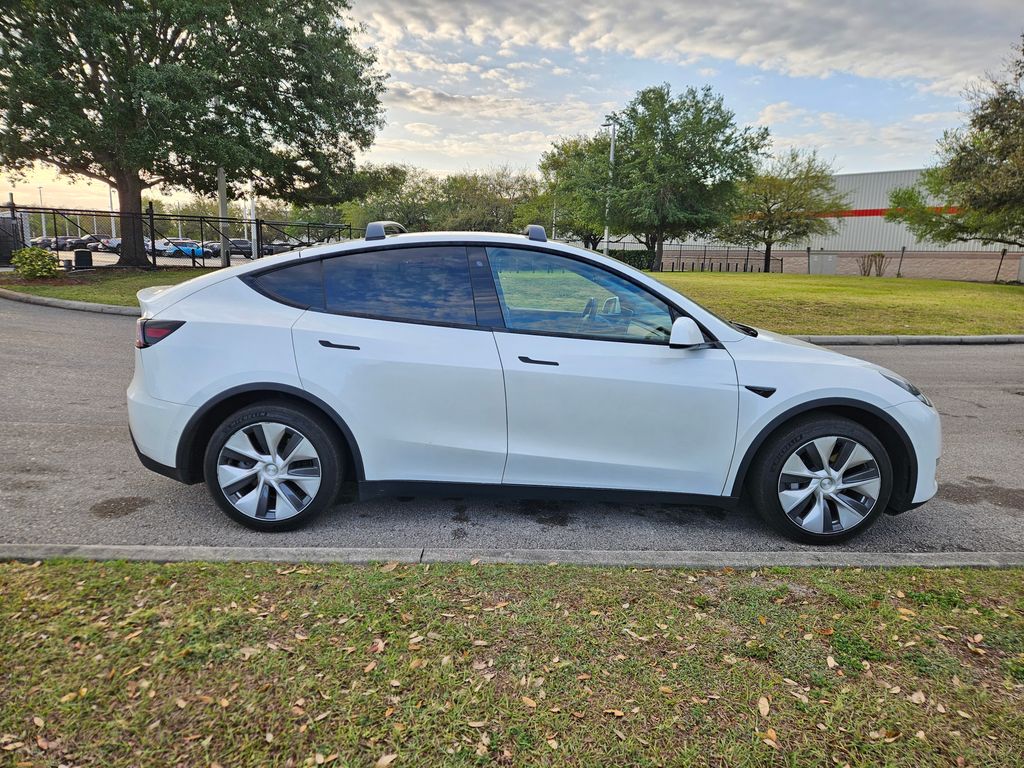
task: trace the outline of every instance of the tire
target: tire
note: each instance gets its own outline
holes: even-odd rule
[[[324,427],[322,415],[311,409],[292,404],[267,401],[242,408],[225,419],[210,437],[204,456],[204,473],[208,489],[215,502],[232,519],[252,529],[269,532],[291,530],[301,526],[333,504],[343,480],[345,461],[342,446],[332,430]]]
[[[758,454],[748,487],[751,499],[762,518],[773,528],[788,538],[805,543],[826,544],[842,542],[867,530],[887,506],[892,489],[893,475],[891,461],[883,445],[872,432],[856,422],[839,416],[819,415],[802,418],[784,426],[769,438]]]

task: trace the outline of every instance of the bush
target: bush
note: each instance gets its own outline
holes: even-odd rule
[[[20,277],[28,279],[36,279],[51,278],[57,276],[60,271],[58,259],[52,252],[39,247],[27,247],[14,252],[11,262],[15,269],[15,273]]]
[[[614,258],[637,269],[644,270],[648,270],[654,257],[654,252],[646,250],[609,249],[609,256]]]

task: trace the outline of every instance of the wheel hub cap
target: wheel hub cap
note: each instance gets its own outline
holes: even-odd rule
[[[321,481],[321,466],[318,454],[310,440],[291,426],[275,422],[260,422],[240,429],[229,438],[219,454],[217,465],[217,479],[222,492],[235,509],[248,516],[260,520],[277,521],[286,519],[298,514],[312,502],[319,489]]]
[[[792,521],[809,532],[827,535],[847,531],[861,524],[875,507],[881,488],[881,476],[876,458],[866,447],[852,439],[841,436],[827,436],[812,440],[796,449],[785,462],[780,474],[778,486],[778,497],[783,510]]]

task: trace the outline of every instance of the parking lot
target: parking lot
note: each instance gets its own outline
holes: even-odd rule
[[[202,485],[186,487],[142,469],[132,449],[127,431],[124,391],[131,375],[133,328],[132,318],[66,311],[0,300],[0,435],[6,448],[0,461],[0,544],[118,544],[307,547],[424,547],[493,550],[684,550],[758,552],[808,549],[771,533],[746,506],[732,512],[682,506],[454,499],[396,499],[342,503],[303,530],[268,537],[235,525],[213,506]],[[883,517],[873,529],[842,548],[862,552],[1024,552],[1024,387],[1024,346],[987,346],[849,347],[842,350],[891,368],[909,377],[933,398],[943,416],[944,444],[939,496],[925,506],[898,517]]]

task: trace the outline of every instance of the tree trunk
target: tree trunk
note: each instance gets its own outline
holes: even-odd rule
[[[148,255],[144,246],[144,229],[142,209],[142,182],[135,173],[118,174],[115,179],[120,209],[121,245],[118,266],[150,266]]]
[[[768,274],[771,270],[771,257],[772,247],[773,243],[769,241],[765,243],[764,262],[764,266],[763,271]]]
[[[645,237],[645,245],[651,253],[650,260],[648,266],[648,271],[660,271],[662,264],[664,236],[662,231],[658,230]]]

